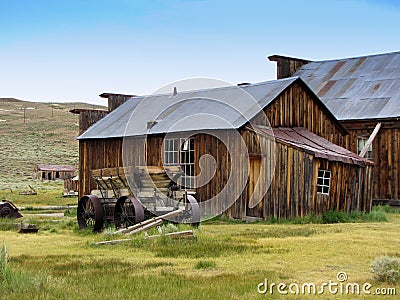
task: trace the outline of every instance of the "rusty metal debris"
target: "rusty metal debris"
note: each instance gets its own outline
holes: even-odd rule
[[[0,218],[9,218],[13,219],[20,218],[23,216],[18,212],[19,209],[10,201],[3,199],[0,203]]]
[[[22,225],[21,223],[21,230],[20,228],[19,233],[37,233],[38,231],[38,229],[35,224],[27,224],[23,223]]]

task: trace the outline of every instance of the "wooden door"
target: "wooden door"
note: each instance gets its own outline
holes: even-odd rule
[[[262,170],[261,165],[261,157],[250,157],[249,173],[248,184],[248,194],[246,206],[246,215],[252,217],[262,217],[260,208],[260,201],[262,197],[262,182],[259,182],[260,174]]]

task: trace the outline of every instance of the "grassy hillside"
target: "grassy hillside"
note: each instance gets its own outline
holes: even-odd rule
[[[50,164],[66,164],[78,167],[78,143],[75,139],[78,134],[79,123],[78,116],[68,112],[74,108],[79,108],[104,109],[104,107],[81,103],[50,103],[28,102],[15,99],[5,98],[0,98],[0,189],[26,189],[28,183],[32,183],[32,173],[35,165],[39,163]]]

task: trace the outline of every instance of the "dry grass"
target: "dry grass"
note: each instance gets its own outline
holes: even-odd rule
[[[371,260],[382,255],[400,256],[398,248],[400,237],[398,230],[400,223],[400,214],[390,214],[389,222],[377,223],[279,225],[253,224],[214,224],[202,225],[196,233],[198,240],[186,240],[178,241],[166,239],[144,240],[142,236],[135,239],[132,243],[102,247],[92,245],[96,241],[100,241],[106,237],[102,234],[93,235],[86,232],[77,232],[70,219],[59,223],[56,230],[41,230],[35,235],[21,235],[13,231],[2,231],[2,238],[9,249],[10,265],[17,270],[46,276],[46,282],[40,291],[31,291],[43,299],[63,298],[68,299],[94,299],[98,298],[129,299],[244,299],[287,298],[288,296],[270,295],[258,295],[256,286],[266,278],[271,282],[299,283],[312,282],[319,284],[331,280],[337,282],[336,275],[339,271],[347,272],[350,282],[364,283],[369,281],[373,286],[373,290],[377,287],[396,287],[400,293],[400,284],[392,285],[375,282],[370,267]],[[9,293],[6,299],[30,299],[33,294]],[[329,298],[327,293],[319,297],[303,295],[288,297],[298,299]],[[393,296],[382,297],[382,299],[393,299]],[[349,300],[355,296],[343,296]],[[337,295],[330,298],[336,299]]]

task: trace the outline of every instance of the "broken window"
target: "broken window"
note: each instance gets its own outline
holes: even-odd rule
[[[366,144],[368,140],[367,138],[362,137],[358,137],[357,140],[357,152],[359,155],[362,149],[363,149]],[[364,157],[368,159],[372,159],[372,143],[368,148],[368,149]]]
[[[329,194],[330,186],[331,175],[331,171],[325,170],[320,170],[322,169],[318,170],[317,189],[317,193],[319,194],[323,194],[327,195]]]

